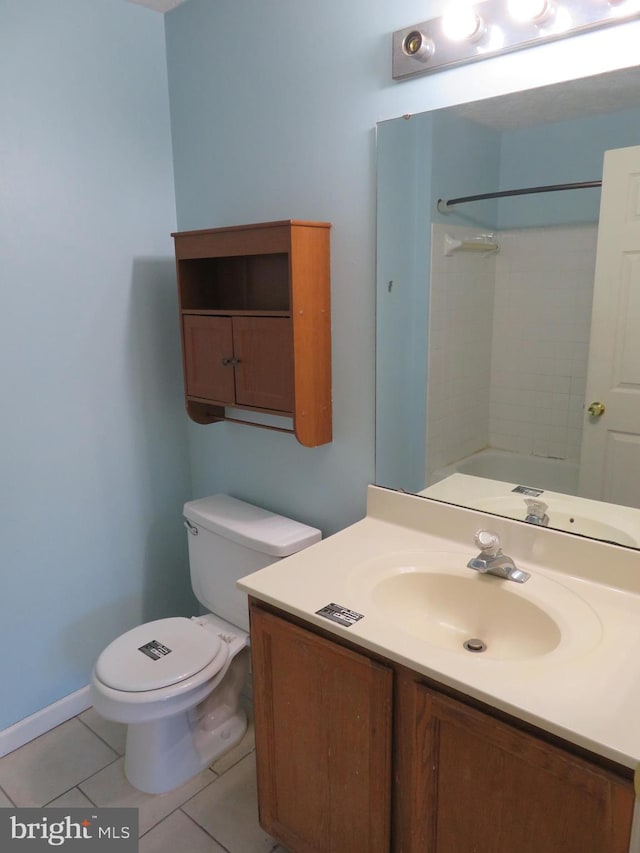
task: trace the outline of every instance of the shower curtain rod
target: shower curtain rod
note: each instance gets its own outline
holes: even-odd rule
[[[578,182],[517,189],[511,190],[501,191],[455,198],[447,200],[443,199],[439,199],[437,205],[438,210],[442,213],[447,213],[452,206],[469,202],[521,195],[589,188],[597,188],[602,186],[602,181],[591,181],[587,182]]]

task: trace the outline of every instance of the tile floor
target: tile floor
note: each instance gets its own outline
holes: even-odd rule
[[[27,807],[60,806],[137,807],[139,811],[140,853],[173,853],[177,850],[202,853],[288,853],[265,833],[258,824],[255,773],[255,757],[252,725],[241,743],[196,777],[181,787],[165,794],[151,795],[139,792],[128,783],[123,772],[125,726],[104,721],[92,708],[0,759],[0,807],[22,806]]]

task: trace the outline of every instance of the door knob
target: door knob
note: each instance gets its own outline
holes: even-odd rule
[[[605,405],[601,402],[595,401],[589,406],[587,410],[589,414],[594,417],[600,417],[605,411]]]

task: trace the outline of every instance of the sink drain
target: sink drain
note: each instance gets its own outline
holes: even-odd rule
[[[487,647],[486,643],[480,639],[476,638],[471,638],[463,643],[463,647],[468,651],[475,653],[480,653],[486,651]]]

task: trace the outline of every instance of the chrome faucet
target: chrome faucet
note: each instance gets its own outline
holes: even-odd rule
[[[479,555],[468,562],[467,566],[481,573],[491,574],[501,578],[519,583],[523,583],[529,579],[530,575],[516,567],[511,557],[504,555],[501,549],[499,535],[484,529],[478,531],[475,535],[475,543],[481,550]]]
[[[530,499],[525,499],[525,503],[527,507],[527,514],[525,518],[526,522],[542,526],[548,526],[550,521],[549,517],[546,513],[548,505],[541,501]]]

